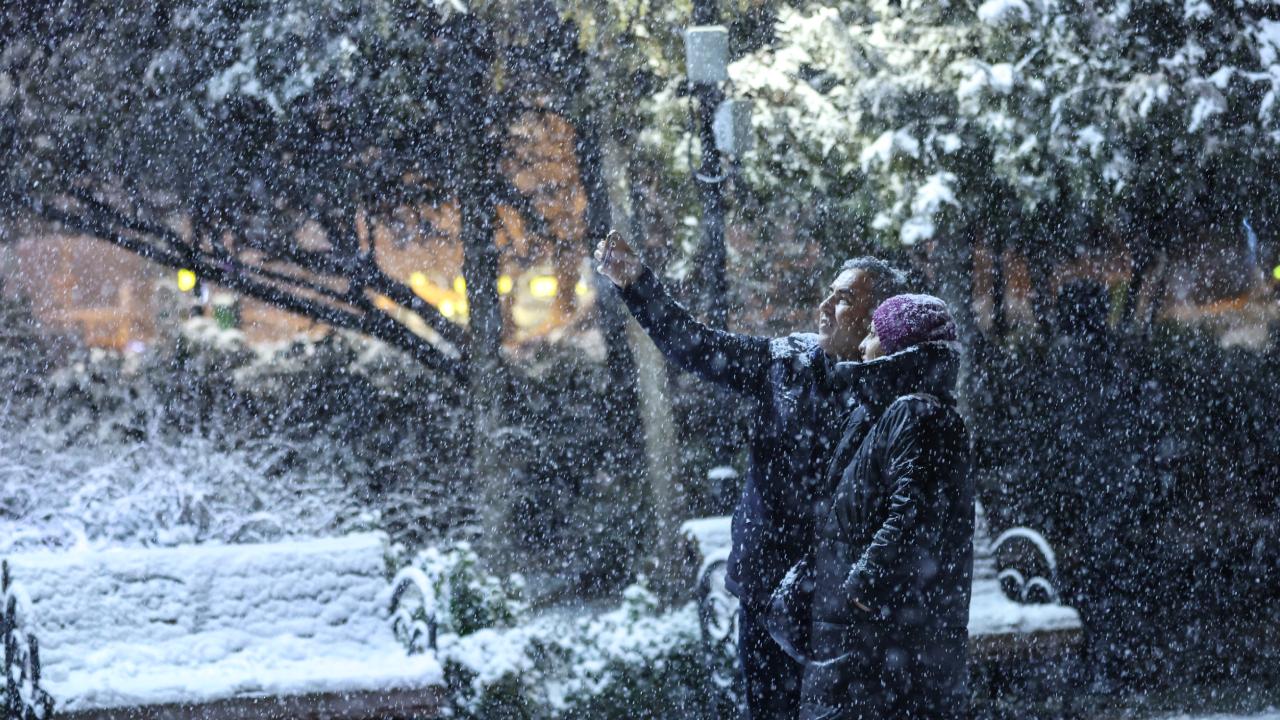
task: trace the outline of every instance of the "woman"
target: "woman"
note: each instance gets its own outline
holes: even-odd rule
[[[927,295],[899,295],[886,300],[873,313],[872,331],[862,343],[863,363],[841,365],[837,371],[863,403],[850,417],[827,477],[835,487],[830,506],[819,511],[812,569],[797,567],[776,593],[771,626],[779,642],[805,658],[801,717],[810,720],[870,718],[958,718],[967,716],[967,625],[972,569],[973,491],[968,469],[968,436],[954,399],[959,359],[955,325],[943,301]],[[809,634],[787,631],[796,626],[795,608],[807,607]],[[797,596],[811,592],[811,600],[797,603]]]

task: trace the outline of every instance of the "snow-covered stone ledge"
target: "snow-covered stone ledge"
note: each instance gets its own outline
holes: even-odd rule
[[[20,596],[20,623],[41,641],[42,684],[53,696],[59,717],[138,717],[201,717],[293,717],[320,713],[327,717],[365,717],[388,713],[431,712],[439,702],[444,673],[434,654],[409,655],[393,631],[389,613],[390,587],[386,574],[386,537],[380,533],[361,533],[338,538],[310,539],[264,544],[22,553],[7,556]]]

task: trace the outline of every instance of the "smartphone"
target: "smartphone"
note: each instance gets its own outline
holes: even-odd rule
[[[606,245],[604,254],[602,260],[602,265],[607,266],[609,263],[618,236],[616,231],[611,231],[606,237]]]

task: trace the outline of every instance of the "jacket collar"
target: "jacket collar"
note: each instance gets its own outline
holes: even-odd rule
[[[949,404],[955,404],[954,394],[960,365],[960,345],[950,341],[931,341],[918,344],[890,355],[866,362],[844,362],[835,364],[830,373],[832,383],[854,393],[861,401],[874,408],[883,409],[899,397],[914,393],[929,393]]]

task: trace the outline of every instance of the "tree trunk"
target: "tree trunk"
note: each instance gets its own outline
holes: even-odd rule
[[[1136,247],[1131,250],[1131,277],[1125,296],[1125,302],[1122,313],[1121,326],[1127,331],[1132,330],[1139,295],[1155,259],[1151,241],[1146,238],[1140,238]]]
[[[502,325],[497,285],[498,253],[494,239],[497,203],[498,156],[501,143],[495,123],[489,122],[496,111],[491,100],[493,54],[489,37],[473,20],[463,17],[452,26],[461,58],[459,80],[450,93],[455,121],[457,194],[460,210],[463,268],[469,311],[469,329],[466,349],[468,400],[470,404],[469,453],[474,496],[477,500],[478,539],[491,562],[499,563],[508,556],[502,530],[509,515],[514,484],[508,454],[503,452],[500,441],[503,424],[501,413],[506,385],[500,349]]]
[[[960,411],[968,418],[968,380],[971,370],[972,355],[970,351],[981,339],[976,323],[972,306],[973,298],[973,258],[972,235],[965,230],[958,234],[945,237],[940,240],[932,258],[939,295],[947,302],[957,326],[960,339],[965,349],[963,353],[957,393]]]
[[[1005,252],[1005,240],[1002,234],[998,230],[990,240],[992,271],[992,334],[998,339],[1002,339],[1006,336],[1008,327],[1005,304],[1006,282],[1004,258]]]
[[[665,357],[639,325],[633,322],[628,324],[628,335],[638,371],[640,410],[644,430],[647,476],[654,514],[653,530],[657,536],[653,545],[656,564],[653,587],[664,600],[675,601],[688,591],[682,539],[678,536],[679,526],[689,513],[688,497],[679,481],[681,472],[669,385],[669,371]],[[646,206],[631,171],[633,166],[626,154],[616,143],[611,143],[605,156],[608,174],[614,181],[609,186],[614,194],[614,207],[627,208],[628,239],[637,250],[644,248]]]
[[[646,506],[640,480],[645,467],[641,439],[623,429],[641,427],[649,429],[643,420],[637,388],[637,367],[627,335],[626,312],[611,282],[597,273],[593,273],[600,324],[606,347],[609,384],[607,391],[605,424],[617,430],[615,444],[609,451],[605,466],[610,469],[616,494],[611,500],[625,515],[618,518],[620,525],[617,530],[628,535],[628,542],[621,544],[636,551],[636,556],[616,559],[632,572],[637,568],[644,539],[653,528],[652,518],[636,511]],[[576,122],[575,150],[586,198],[587,242],[586,252],[590,253],[613,226],[613,208],[605,175],[605,158],[601,146],[598,126],[588,110]]]
[[[1049,262],[1042,254],[1038,253],[1033,256],[1028,254],[1024,254],[1031,279],[1031,305],[1038,331],[1043,337],[1051,336],[1053,323],[1052,318],[1052,308],[1053,298],[1050,291],[1050,271]]]
[[[643,422],[648,481],[653,509],[654,559],[656,563],[652,588],[665,600],[672,601],[688,591],[686,569],[683,565],[683,544],[679,535],[679,527],[688,514],[688,499],[679,481],[680,469],[675,447],[675,424],[668,389],[668,375],[665,357],[638,324],[631,322],[628,326],[631,345],[637,361],[641,418]]]
[[[1162,253],[1161,264],[1157,271],[1157,281],[1153,289],[1147,309],[1144,315],[1143,331],[1144,335],[1149,336],[1162,306],[1166,294],[1171,264],[1167,252]]]
[[[486,545],[497,548],[501,538],[489,537],[503,528],[510,508],[512,482],[509,465],[500,451],[500,437],[503,421],[500,415],[505,386],[503,365],[500,353],[501,317],[496,283],[498,258],[493,236],[496,207],[493,194],[482,179],[477,178],[461,201],[463,270],[467,291],[470,333],[467,347],[469,400],[471,404],[471,470],[480,501],[479,530],[485,535]],[[485,162],[475,165],[477,175],[485,170]]]

